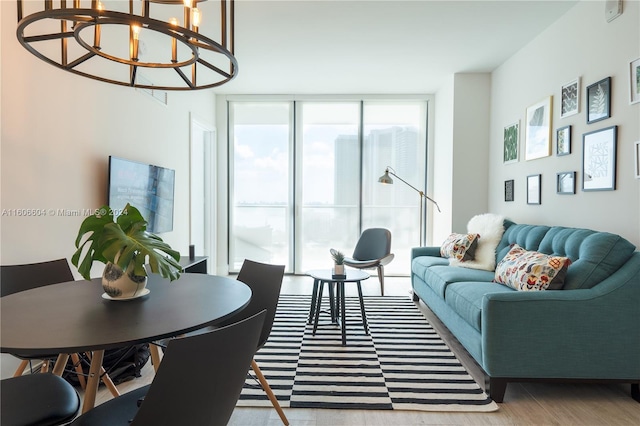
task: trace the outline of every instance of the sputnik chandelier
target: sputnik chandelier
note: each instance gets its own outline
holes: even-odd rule
[[[113,84],[149,89],[174,90],[193,90],[217,87],[233,79],[239,70],[234,53],[234,0],[107,0],[103,1],[87,0],[17,0],[18,16],[17,39],[28,51],[49,64],[78,75]],[[219,35],[218,42],[202,34],[207,32]],[[219,23],[217,29],[213,24],[214,20]]]

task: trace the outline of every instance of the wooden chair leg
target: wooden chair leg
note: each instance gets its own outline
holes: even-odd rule
[[[41,367],[40,372],[45,373],[49,371],[49,364],[50,364],[48,360],[43,360]]]
[[[76,353],[75,353],[70,355],[71,358],[74,366],[79,384],[82,390],[86,390],[86,381],[84,376],[84,372],[81,365],[80,364],[80,359],[78,354]]]
[[[19,365],[14,374],[13,377],[18,377],[22,375],[27,366],[29,362],[28,360],[22,360]]]
[[[161,359],[160,356],[159,349],[158,345],[152,343],[150,344],[149,345],[150,354],[152,362],[152,364],[155,372],[156,374],[159,368]]]
[[[381,296],[384,296],[384,267],[383,265],[379,265],[377,268],[378,272],[378,275],[380,283],[381,292]]]
[[[252,360],[251,366],[259,381],[263,389],[266,393],[268,397],[281,419],[284,425],[288,426],[289,424],[288,420],[285,415],[266,379],[262,373],[258,365],[255,360]]]

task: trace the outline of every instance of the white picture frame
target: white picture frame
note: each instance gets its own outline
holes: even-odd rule
[[[540,101],[528,107],[526,111],[525,134],[525,160],[531,160],[550,156],[551,154],[552,96],[548,96]]]
[[[640,58],[630,62],[629,69],[630,104],[634,104],[640,102]]]
[[[560,117],[563,118],[574,115],[579,113],[580,105],[581,77],[578,77],[563,85],[561,89]]]

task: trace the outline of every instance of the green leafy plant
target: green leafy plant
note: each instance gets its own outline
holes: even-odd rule
[[[180,253],[174,250],[158,236],[146,230],[147,222],[136,208],[127,204],[115,222],[112,209],[106,205],[100,208],[95,214],[87,217],[81,225],[75,243],[77,249],[72,258],[72,263],[77,267],[80,274],[86,279],[90,279],[90,272],[94,261],[105,263],[110,262],[117,265],[124,271],[131,271],[134,276],[146,276],[145,262],[150,265],[151,271],[171,280],[179,278],[182,268],[179,264]],[[80,260],[84,251],[84,258]]]
[[[338,265],[343,265],[344,263],[345,257],[343,253],[337,250],[333,250],[332,248],[331,253],[331,254],[335,264]]]

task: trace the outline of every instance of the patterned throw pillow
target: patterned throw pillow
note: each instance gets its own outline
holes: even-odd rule
[[[453,258],[461,262],[474,259],[474,257],[477,246],[479,235],[477,234],[459,234],[453,233],[445,240],[441,247],[440,252],[442,257]]]
[[[517,244],[513,244],[508,254],[496,266],[494,282],[504,284],[517,290],[525,291],[546,290],[560,290],[563,286],[567,269],[571,262],[569,258],[543,254],[535,251],[528,251],[521,247]]]

